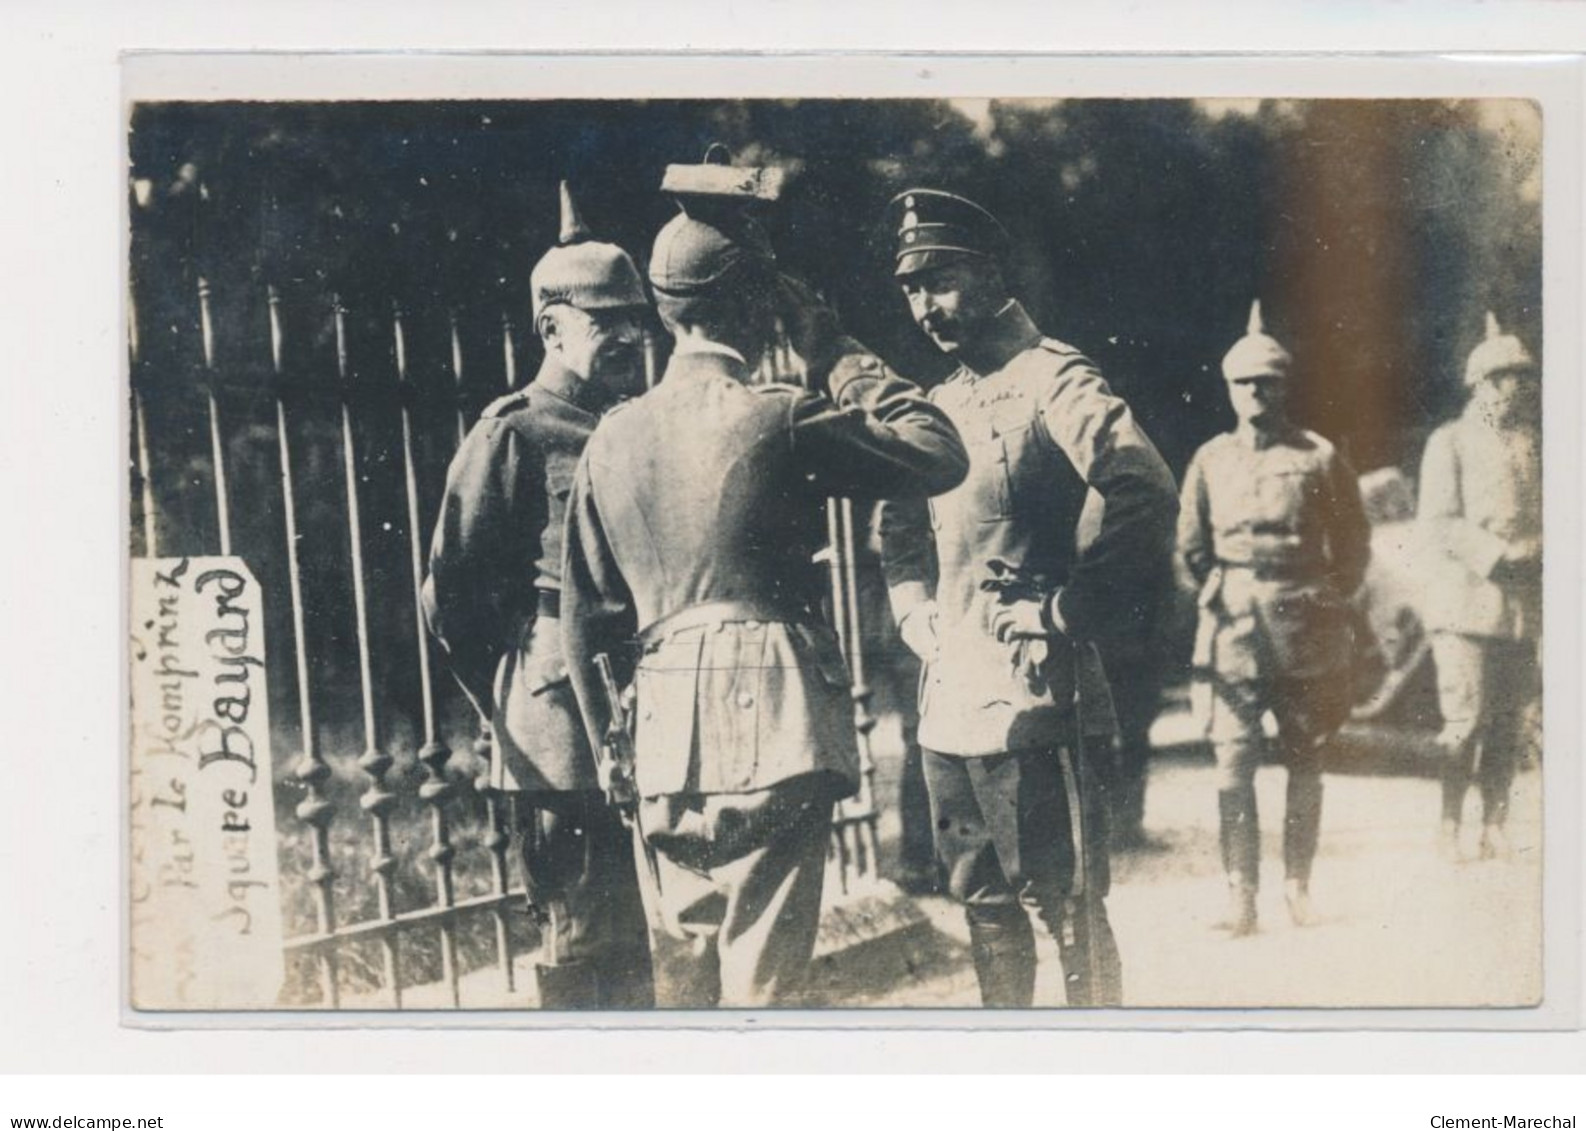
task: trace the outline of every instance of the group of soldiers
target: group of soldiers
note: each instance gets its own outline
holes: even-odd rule
[[[917,325],[957,368],[927,395],[847,334],[812,289],[782,272],[761,224],[730,195],[690,194],[655,239],[645,282],[626,251],[592,238],[563,187],[563,234],[532,273],[533,316],[546,356],[532,383],[488,407],[451,465],[424,592],[429,624],[493,737],[492,783],[510,793],[530,904],[540,922],[539,997],[544,1009],[746,1006],[785,1002],[807,971],[815,943],[833,808],[860,784],[849,674],[824,605],[819,560],[829,497],[878,501],[880,556],[899,635],[922,665],[917,724],[936,860],[950,895],[964,906],[982,1001],[988,1006],[1030,1006],[1037,962],[1031,909],[1057,942],[1069,1004],[1107,1007],[1124,1001],[1120,952],[1108,919],[1107,759],[1119,746],[1118,718],[1144,673],[1108,660],[1128,654],[1173,563],[1199,594],[1196,705],[1216,754],[1222,851],[1235,936],[1256,930],[1260,845],[1253,783],[1271,714],[1289,773],[1283,848],[1289,913],[1304,924],[1321,812],[1323,748],[1349,710],[1350,604],[1369,560],[1369,532],[1354,475],[1329,442],[1292,424],[1284,409],[1292,358],[1262,327],[1258,308],[1222,366],[1239,425],[1197,453],[1180,492],[1157,450],[1090,359],[1037,328],[1003,276],[1009,236],[993,215],[961,196],[919,187],[888,205],[895,280]],[[1482,600],[1453,600],[1436,658],[1452,711],[1445,819],[1456,824],[1473,771],[1487,800],[1485,845],[1497,848],[1513,766],[1508,731],[1520,693],[1515,659],[1537,638],[1533,607],[1510,591],[1539,578],[1540,544],[1527,484],[1498,500],[1470,485],[1515,449],[1463,419],[1432,438],[1423,483],[1450,567],[1468,573]],[[1536,369],[1515,338],[1498,338],[1469,375],[1476,389],[1522,386]],[[646,391],[642,326],[652,308],[675,343],[663,375]],[[802,384],[755,384],[756,367],[775,341],[800,358]]]

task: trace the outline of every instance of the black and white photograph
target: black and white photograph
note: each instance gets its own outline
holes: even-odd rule
[[[1551,758],[1543,696],[1543,388],[1544,329],[1543,106],[1520,97],[1291,97],[932,97],[128,98],[125,104],[126,990],[131,1023],[202,1011],[604,1017],[891,1010],[1113,1018],[1144,1010],[1534,1010],[1544,1004],[1544,885]]]

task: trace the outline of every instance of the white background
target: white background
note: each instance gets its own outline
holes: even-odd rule
[[[737,1032],[145,1032],[120,1027],[119,769],[124,657],[120,608],[124,543],[122,386],[120,52],[131,49],[319,50],[836,49],[971,51],[1565,51],[1586,48],[1586,8],[1574,3],[1223,4],[875,3],[459,3],[308,4],[37,2],[0,8],[5,104],[0,217],[6,270],[0,308],[10,371],[0,383],[5,533],[0,613],[8,648],[0,787],[0,1065],[13,1072],[823,1071],[982,1072],[1569,1072],[1586,1065],[1583,1035],[1407,1033]],[[1071,1122],[1075,1108],[1154,1113],[1158,1123],[1318,1126],[1350,1119],[1366,1127],[1428,1127],[1430,1115],[1583,1114],[1579,1076],[1569,1081],[1107,1082],[1027,1090],[1018,1107],[1036,1122]],[[397,1103],[390,1082],[300,1086],[209,1080],[141,1091],[132,1082],[0,1081],[0,1116],[121,1114],[122,1099],[138,1099],[136,1114],[187,1111],[166,1126],[259,1126],[355,1103],[386,1126],[433,1126],[484,1099],[474,1084],[434,1082]],[[821,1122],[847,1122],[846,1104],[902,1116],[929,1102],[934,1120],[973,1121],[991,1086],[899,1082],[833,1089],[745,1083],[711,1088],[587,1082],[544,1105],[535,1086],[514,1085],[495,1094],[493,1121],[564,1123],[562,1102],[593,1110],[599,1127],[639,1103],[656,1123],[721,1124],[764,1104],[772,1115],[811,1110]],[[1552,636],[1580,641],[1579,494],[1572,494],[1573,602]],[[1570,308],[1551,302],[1548,349],[1566,334],[1579,361],[1578,279]],[[1581,696],[1551,691],[1549,724],[1581,736]],[[1579,224],[1566,257],[1580,262]],[[1549,753],[1578,759],[1579,743]],[[1550,510],[1550,554],[1560,530]],[[1549,943],[1581,948],[1579,934]]]

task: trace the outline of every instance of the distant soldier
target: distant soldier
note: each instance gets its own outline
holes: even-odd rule
[[[1516,764],[1525,738],[1525,719],[1539,692],[1537,656],[1541,632],[1542,512],[1540,381],[1534,359],[1519,338],[1501,333],[1494,317],[1488,315],[1488,336],[1469,356],[1464,379],[1471,393],[1461,417],[1438,428],[1428,440],[1422,461],[1419,510],[1429,567],[1422,611],[1432,636],[1443,728],[1440,738],[1446,752],[1441,833],[1444,852],[1456,857],[1465,796],[1473,775],[1479,783],[1484,817],[1479,852],[1487,859],[1507,852],[1505,825]]]
[[[1264,717],[1273,715],[1288,773],[1283,845],[1288,909],[1296,925],[1311,921],[1309,882],[1319,836],[1324,748],[1350,711],[1351,599],[1363,580],[1370,553],[1369,531],[1355,474],[1328,441],[1291,423],[1286,408],[1292,358],[1264,329],[1258,301],[1252,308],[1247,334],[1225,356],[1222,368],[1237,421],[1236,429],[1213,439],[1196,453],[1185,476],[1178,534],[1181,563],[1199,594],[1200,615],[1195,645],[1195,704],[1216,755],[1222,858],[1230,890],[1230,911],[1223,925],[1240,937],[1257,930],[1257,894],[1261,851],[1254,779],[1265,746]]]
[[[626,395],[642,390],[641,320],[648,304],[637,269],[622,248],[591,239],[563,185],[561,242],[541,259],[531,274],[533,317],[545,347],[545,361],[530,385],[489,405],[452,460],[433,543],[424,600],[429,624],[449,654],[454,673],[489,724],[493,738],[492,785],[508,792],[531,906],[543,928],[538,994],[543,1008],[642,1008],[654,1005],[647,933],[628,833],[605,802],[563,658],[560,624],[562,539],[566,502],[578,458],[602,413]]]
[[[787,293],[762,232],[751,221],[684,214],[667,223],[656,238],[649,270],[659,312],[677,344],[656,389],[608,416],[592,437],[572,488],[566,549],[564,638],[578,698],[592,736],[604,734],[610,711],[596,679],[596,658],[606,654],[620,679],[635,676],[637,819],[647,864],[643,880],[652,916],[659,1002],[675,1007],[756,1006],[783,1000],[805,975],[815,942],[833,805],[859,783],[853,705],[836,636],[817,614],[827,575],[811,560],[825,538],[824,503],[831,495],[923,496],[956,486],[966,469],[963,449],[950,424],[911,386],[868,355],[838,356],[820,389],[746,385],[774,333],[778,304]]]
[[[892,599],[903,639],[924,663],[918,732],[938,854],[952,895],[964,904],[983,1005],[1015,1008],[1031,1005],[1036,971],[1035,938],[1026,908],[1032,906],[1058,942],[1068,1003],[1092,1007],[1121,1003],[1121,964],[1104,903],[1109,883],[1103,778],[1114,738],[1114,719],[1094,639],[1171,559],[1175,492],[1171,474],[1128,410],[1078,349],[1042,335],[1006,285],[999,263],[1008,239],[999,222],[975,203],[948,193],[918,188],[897,196],[886,214],[895,242],[896,275],[916,323],[959,367],[930,397],[957,427],[969,452],[970,472],[963,485],[937,499],[886,506],[882,543]],[[1078,538],[1082,510],[1095,495],[1099,527],[1082,547]]]

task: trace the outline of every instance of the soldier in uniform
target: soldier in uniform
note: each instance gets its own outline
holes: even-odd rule
[[[1525,737],[1525,720],[1539,689],[1537,657],[1541,626],[1542,496],[1540,446],[1540,383],[1534,359],[1519,337],[1503,334],[1489,314],[1488,335],[1470,354],[1464,378],[1471,394],[1461,417],[1438,428],[1427,441],[1422,463],[1418,518],[1424,533],[1429,566],[1423,613],[1432,637],[1443,726],[1440,738],[1446,754],[1441,834],[1444,853],[1457,857],[1464,799],[1473,776],[1479,779],[1483,818],[1480,852],[1487,859],[1508,851],[1504,829],[1515,768]]]
[[[684,213],[660,230],[649,262],[660,318],[677,340],[663,378],[651,392],[607,416],[589,442],[569,499],[563,625],[569,664],[591,736],[604,734],[609,712],[595,677],[595,657],[605,653],[619,677],[635,676],[635,775],[647,902],[651,909],[659,1002],[673,1006],[762,1006],[784,998],[807,970],[815,939],[833,803],[857,787],[857,753],[848,680],[833,631],[817,615],[825,575],[811,560],[824,538],[823,504],[830,495],[922,496],[954,487],[965,473],[965,454],[951,426],[915,389],[865,353],[835,356],[821,389],[746,385],[772,335],[781,286],[765,235],[748,219]],[[840,339],[822,334],[828,350]]]
[[[989,1006],[1028,1006],[1033,1000],[1036,943],[1025,905],[1031,905],[1058,941],[1070,1005],[1112,1005],[1121,1000],[1121,966],[1104,905],[1109,879],[1101,756],[1111,754],[1115,726],[1095,638],[1141,582],[1170,560],[1176,493],[1162,458],[1091,362],[1071,346],[1043,336],[1005,284],[998,261],[1008,239],[1000,224],[979,206],[949,193],[920,189],[901,194],[888,208],[889,229],[896,234],[896,274],[916,322],[959,367],[930,397],[964,437],[971,468],[963,485],[937,499],[887,506],[882,533],[889,585],[903,640],[924,662],[919,733],[937,848],[953,896],[964,903],[982,1001]],[[1099,528],[1082,548],[1077,539],[1082,510],[1090,495],[1099,497]],[[994,594],[999,578],[1014,585]]]
[[[545,360],[530,385],[491,404],[462,444],[449,469],[424,591],[427,620],[449,655],[454,673],[488,724],[493,741],[491,784],[508,792],[531,908],[543,929],[538,993],[543,1008],[642,1008],[654,1005],[646,927],[628,835],[603,795],[563,658],[560,627],[561,555],[566,500],[578,458],[602,413],[622,396],[642,390],[641,319],[648,305],[637,269],[622,248],[591,239],[563,184],[561,242],[541,259],[530,274],[534,321],[545,346]]]
[[[1260,844],[1254,777],[1266,745],[1263,719],[1274,716],[1288,775],[1283,844],[1288,911],[1297,925],[1310,920],[1309,881],[1320,832],[1323,750],[1350,708],[1351,598],[1362,582],[1370,554],[1369,530],[1355,474],[1329,441],[1292,423],[1285,409],[1292,357],[1263,329],[1259,301],[1253,305],[1247,334],[1230,349],[1221,364],[1238,426],[1200,447],[1185,475],[1178,538],[1180,563],[1198,594],[1194,700],[1215,753],[1219,793],[1220,841],[1232,905],[1224,925],[1237,937],[1256,931]]]

